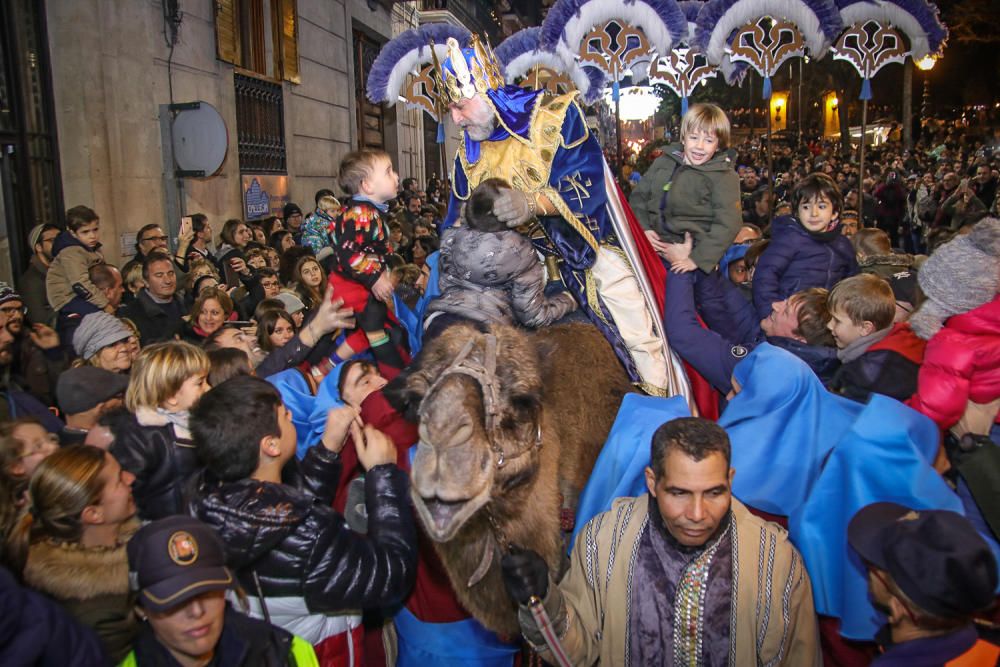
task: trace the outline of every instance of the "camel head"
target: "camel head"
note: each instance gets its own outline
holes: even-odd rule
[[[418,421],[420,438],[412,466],[412,494],[415,508],[429,535],[437,542],[449,542],[478,513],[490,504],[498,505],[534,479],[538,465],[538,450],[541,445],[541,384],[538,352],[526,334],[507,326],[493,326],[485,332],[469,324],[452,326],[424,348],[417,363],[394,380],[384,391],[390,402],[411,420]]]

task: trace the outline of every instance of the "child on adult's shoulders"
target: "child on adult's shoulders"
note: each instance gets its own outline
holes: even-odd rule
[[[753,283],[753,300],[759,316],[766,317],[771,311],[774,304],[801,290],[813,287],[831,288],[842,279],[857,274],[858,266],[854,250],[849,239],[841,234],[839,228],[839,214],[843,204],[842,196],[835,182],[826,174],[814,173],[800,181],[793,192],[792,203],[797,215],[778,218],[773,221],[771,243],[757,262]]]
[[[828,304],[831,318],[828,326],[838,349],[838,356],[842,364],[829,386],[832,391],[859,401],[867,401],[872,393],[883,394],[905,402],[916,392],[919,369],[923,359],[925,342],[915,335],[907,322],[894,323],[896,312],[896,299],[889,283],[873,274],[863,273],[845,279],[838,283],[830,293]]]
[[[346,155],[339,166],[339,184],[350,196],[336,217],[330,236],[333,241],[334,270],[330,272],[329,281],[345,304],[354,309],[359,327],[363,333],[352,336],[338,348],[331,360],[338,364],[369,347],[383,368],[401,369],[410,359],[397,342],[401,340],[399,323],[389,312],[394,287],[387,262],[391,252],[388,222],[389,202],[395,199],[399,181],[390,157],[385,151],[365,149]]]
[[[714,269],[739,232],[742,225],[739,179],[734,169],[736,151],[729,149],[730,123],[724,112],[714,104],[696,104],[684,115],[681,125],[681,144],[671,144],[644,175],[630,197],[629,201],[654,250],[670,264],[670,268],[677,272],[700,270],[707,273]],[[671,245],[685,242],[686,233],[692,236],[692,248],[688,256],[667,255]]]

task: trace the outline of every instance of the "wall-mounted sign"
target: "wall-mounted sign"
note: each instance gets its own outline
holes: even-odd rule
[[[242,174],[242,187],[244,210],[244,219],[251,220],[282,214],[284,205],[289,202],[290,198],[288,191],[288,177],[284,175],[264,175]]]

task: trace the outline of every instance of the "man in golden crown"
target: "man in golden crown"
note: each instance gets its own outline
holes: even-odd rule
[[[635,236],[630,233],[621,201],[595,137],[589,131],[583,111],[575,100],[576,92],[555,96],[506,84],[493,51],[473,36],[470,48],[461,49],[454,38],[448,39],[448,58],[439,64],[437,85],[442,106],[465,132],[454,162],[451,198],[442,231],[456,222],[462,204],[478,184],[489,178],[502,178],[512,185],[495,204],[494,214],[511,228],[529,229],[536,247],[544,256],[556,258],[563,283],[582,305],[583,310],[609,341],[637,387],[650,394],[664,396],[690,393],[683,368],[667,348],[653,291],[639,265]]]

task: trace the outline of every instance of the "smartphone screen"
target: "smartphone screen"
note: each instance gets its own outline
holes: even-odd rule
[[[231,288],[240,286],[241,284],[239,273],[233,269],[230,262],[225,262],[224,267],[226,285]]]

